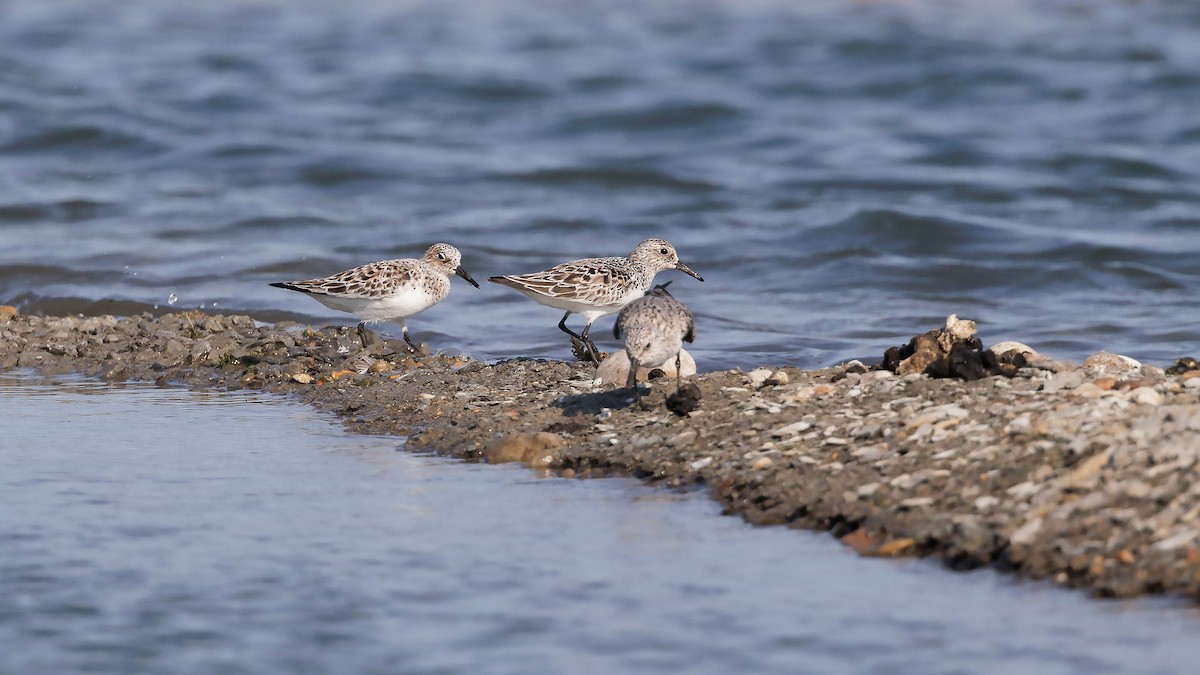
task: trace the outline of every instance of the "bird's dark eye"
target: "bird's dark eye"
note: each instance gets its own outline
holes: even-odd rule
[[[446,260],[446,257],[444,253],[439,253],[438,255],[438,259],[444,261]]]
[[[667,248],[663,248],[661,249],[660,250],[660,254],[665,255],[669,255],[669,252]]]

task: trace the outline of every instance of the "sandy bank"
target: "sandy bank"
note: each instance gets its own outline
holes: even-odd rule
[[[991,377],[969,382],[846,367],[809,371],[778,369],[706,373],[694,379],[702,395],[700,407],[685,418],[669,413],[662,402],[674,383],[655,381],[646,411],[632,404],[631,392],[593,386],[593,370],[583,364],[517,359],[491,364],[447,357],[373,361],[359,353],[357,337],[345,328],[312,329],[294,324],[259,325],[251,319],[189,313],[158,317],[29,317],[0,313],[0,368],[34,368],[47,372],[77,371],[111,381],[142,380],[221,389],[251,388],[286,394],[341,415],[351,431],[409,436],[409,448],[490,461],[518,460],[579,477],[617,471],[673,487],[705,485],[726,508],[753,523],[827,529],[862,553],[872,555],[935,555],[957,570],[988,566],[1112,596],[1164,593],[1200,597],[1200,370],[1174,374],[1115,361],[1096,368],[1022,369],[1016,378]]]

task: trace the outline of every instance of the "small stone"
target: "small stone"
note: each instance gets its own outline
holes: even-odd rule
[[[878,539],[870,534],[863,528],[859,528],[847,534],[839,539],[842,543],[850,547],[856,552],[861,555],[868,555],[875,549],[878,544]]]
[[[382,359],[374,361],[367,369],[367,372],[374,374],[381,374],[395,369],[396,364],[387,360]]]
[[[985,495],[979,497],[974,500],[975,509],[979,511],[989,511],[997,505],[1001,501],[997,498],[989,495]]]
[[[860,486],[857,490],[857,497],[868,497],[875,493],[881,486],[877,481]]]
[[[1077,387],[1084,382],[1084,376],[1082,372],[1075,371],[1057,373],[1052,377],[1043,383],[1041,389],[1046,392],[1055,392],[1064,389],[1072,389]]]
[[[1122,549],[1117,552],[1116,557],[1118,561],[1124,564],[1129,565],[1135,563],[1135,557],[1133,553],[1127,549]]]
[[[311,375],[306,372],[300,372],[292,375],[291,378],[294,381],[301,384],[308,384],[312,383],[314,379],[312,375]]]
[[[752,386],[757,387],[764,385],[771,376],[773,372],[769,369],[765,368],[759,368],[746,373],[746,376]]]
[[[1027,434],[1032,432],[1033,425],[1031,417],[1029,413],[1023,413],[1008,423],[1004,428],[1004,432],[1011,435]]]
[[[1024,545],[1032,543],[1042,526],[1042,518],[1038,517],[1031,520],[1018,528],[1011,534],[1009,538],[1012,543],[1018,545]]]
[[[690,463],[691,468],[698,471],[707,467],[712,464],[714,458],[710,457],[706,457],[694,461]]]
[[[1109,373],[1125,374],[1130,373],[1135,373],[1141,370],[1141,363],[1129,357],[1102,351],[1087,358],[1083,363],[1083,368],[1093,375],[1101,375]]]
[[[956,314],[952,314],[947,317],[943,335],[945,339],[944,350],[949,352],[951,343],[968,340],[976,335],[977,327],[975,321],[959,319]]]
[[[879,546],[870,554],[879,557],[888,557],[902,555],[908,553],[915,547],[916,543],[915,539],[908,537],[887,541]]]
[[[1012,353],[1021,354],[1036,354],[1036,351],[1027,345],[1014,341],[1003,341],[990,347],[990,350],[999,357]]]
[[[764,381],[764,385],[769,386],[776,386],[789,384],[790,379],[786,372],[782,371],[775,371]]]
[[[1071,390],[1070,395],[1078,398],[1089,399],[1101,398],[1105,394],[1106,389],[1094,383],[1088,382],[1080,385]]]
[[[531,468],[545,468],[554,464],[557,460],[558,453],[566,444],[566,439],[558,434],[547,432],[521,432],[507,435],[489,442],[485,447],[483,453],[487,461],[494,464],[513,462],[527,463]]]
[[[773,430],[770,435],[776,438],[782,438],[799,434],[812,428],[813,425],[809,422],[803,421],[798,421]]]
[[[1154,406],[1159,406],[1162,402],[1162,396],[1157,390],[1147,387],[1141,387],[1131,391],[1130,400],[1141,405]]]
[[[1155,548],[1167,551],[1174,550],[1190,543],[1200,535],[1200,530],[1194,530],[1190,531],[1184,531],[1166,538],[1155,543]]]
[[[768,468],[772,466],[774,462],[770,457],[762,457],[753,463],[752,468],[755,470],[763,470]]]

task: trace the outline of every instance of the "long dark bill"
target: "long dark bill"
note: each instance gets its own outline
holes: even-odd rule
[[[689,267],[680,261],[674,268],[685,273],[702,282],[705,280],[698,274]]]
[[[471,277],[460,264],[455,270],[455,274],[461,277],[478,289],[480,287],[478,283]]]

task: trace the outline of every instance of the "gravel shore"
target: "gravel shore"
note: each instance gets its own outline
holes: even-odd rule
[[[1200,369],[1162,369],[1102,353],[1080,365],[1049,361],[1016,370],[1016,377],[989,376],[967,381],[869,369],[857,363],[807,372],[793,368],[711,372],[692,378],[700,404],[684,416],[669,412],[664,399],[675,390],[671,378],[652,381],[646,411],[633,403],[632,391],[593,384],[594,368],[582,364],[516,358],[490,364],[454,357],[375,359],[363,354],[352,328],[259,323],[248,317],[180,313],[157,317],[31,317],[6,310],[0,311],[0,369],[31,368],[47,373],[78,372],[111,381],[143,380],[200,388],[259,389],[290,396],[340,415],[352,432],[408,436],[408,448],[491,462],[519,461],[568,476],[627,474],[670,487],[706,486],[727,510],[751,522],[828,530],[865,556],[937,556],[953,569],[992,567],[1109,597],[1162,593],[1200,600]]]

